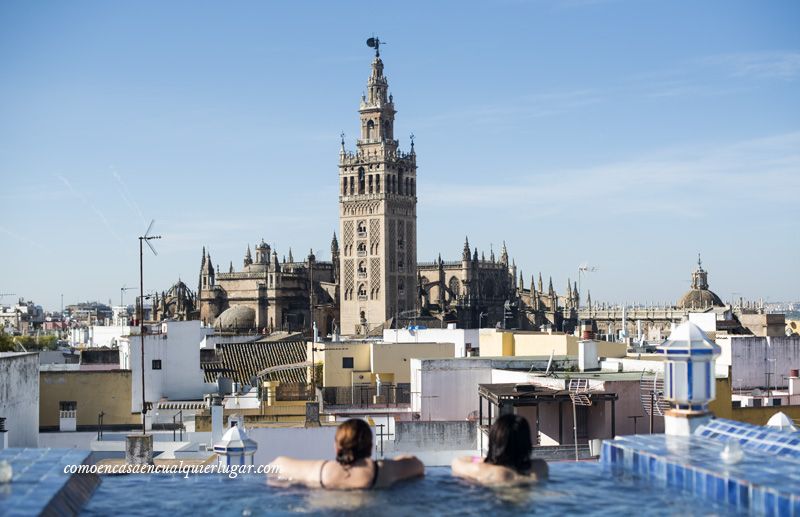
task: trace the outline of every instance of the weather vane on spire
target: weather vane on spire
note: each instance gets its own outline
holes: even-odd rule
[[[378,37],[374,36],[367,40],[367,45],[372,48],[375,48],[375,53],[376,57],[380,56],[379,52],[379,48],[381,44],[386,42],[381,42]]]

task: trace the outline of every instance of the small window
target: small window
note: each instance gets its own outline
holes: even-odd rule
[[[76,411],[77,407],[77,401],[60,401],[59,404],[59,410],[62,411]]]
[[[752,406],[755,407],[761,407],[762,405],[762,400],[758,398],[754,398],[753,400],[752,398]]]
[[[773,398],[773,401],[772,405],[775,406],[781,406],[781,399],[779,398]]]
[[[152,369],[155,370],[161,370],[162,366],[162,364],[161,360],[152,360]]]
[[[343,357],[342,360],[342,368],[350,369],[354,368],[354,358],[352,357]]]
[[[733,400],[735,401],[732,401],[732,407],[735,408],[740,408],[741,406],[741,401],[737,400]]]

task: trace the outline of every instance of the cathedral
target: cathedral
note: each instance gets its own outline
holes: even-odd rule
[[[214,267],[209,253],[203,248],[197,298],[199,320],[224,332],[310,331],[314,324],[320,334],[379,335],[384,328],[412,325],[443,326],[452,322],[463,328],[498,326],[538,330],[546,325],[559,330],[571,330],[577,322],[578,292],[568,284],[566,296],[556,295],[551,279],[545,291],[540,273],[537,286],[532,277],[528,290],[504,244],[498,260],[491,249],[489,259],[465,242],[460,261],[443,261],[441,255],[433,262],[417,263],[417,158],[412,134],[408,151],[402,151],[394,133],[396,110],[380,54],[380,41],[372,40],[375,51],[366,90],[359,102],[359,137],[354,150],[348,150],[343,137],[338,162],[340,244],[335,233],[331,243],[331,262],[319,261],[311,254],[297,262],[292,255],[279,261],[277,252],[263,241],[255,247],[255,259],[248,245],[241,270],[235,271],[232,263],[226,273]]]

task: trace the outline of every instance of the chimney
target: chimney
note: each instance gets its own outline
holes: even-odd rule
[[[790,374],[788,380],[788,390],[790,397],[796,395],[800,395],[800,369],[795,368],[790,370]]]
[[[582,340],[578,342],[578,361],[579,371],[583,372],[591,370],[599,370],[599,360],[597,350],[597,343],[592,340]]]

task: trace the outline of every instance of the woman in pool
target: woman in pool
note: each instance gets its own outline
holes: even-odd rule
[[[473,480],[483,484],[492,485],[536,483],[548,478],[548,467],[545,461],[538,459],[531,459],[532,444],[529,425],[524,418],[510,413],[498,418],[492,426],[489,435],[489,444],[487,456],[483,461],[478,457],[459,457],[452,462],[452,472],[456,476]]]
[[[277,457],[271,464],[279,469],[279,477],[291,482],[303,484],[309,487],[319,487],[329,489],[363,489],[388,487],[398,481],[424,475],[424,466],[420,460],[413,456],[399,456],[391,460],[375,461],[371,459],[373,442],[371,429],[365,421],[358,419],[350,419],[338,426],[335,437],[336,460],[300,460],[284,457]]]

